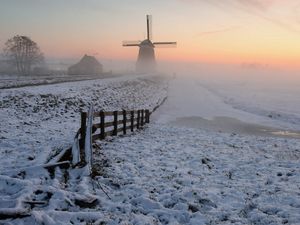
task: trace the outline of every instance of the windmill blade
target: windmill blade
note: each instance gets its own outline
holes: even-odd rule
[[[177,42],[153,42],[153,45],[157,48],[173,48],[177,46]]]
[[[152,16],[150,15],[145,16],[147,17],[147,38],[148,40],[152,40]]]
[[[139,46],[141,42],[142,41],[123,41],[123,44],[121,44],[125,47],[138,46]]]

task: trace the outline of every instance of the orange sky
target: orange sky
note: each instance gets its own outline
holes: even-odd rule
[[[0,14],[0,47],[2,48],[7,39],[16,34],[28,35],[39,44],[46,57],[75,58],[80,57],[85,53],[97,56],[100,59],[127,59],[134,60],[137,56],[138,48],[125,48],[121,46],[123,40],[143,40],[146,32],[145,17],[147,13],[153,14],[153,41],[178,41],[177,49],[168,48],[156,49],[157,60],[166,60],[229,63],[255,63],[275,65],[290,67],[300,67],[300,3],[295,0],[282,1],[278,0],[225,0],[221,1],[215,0],[172,0],[144,2],[133,0],[128,1],[80,0],[73,0],[71,5],[67,0],[42,1],[34,0],[22,1],[12,0],[1,3]]]

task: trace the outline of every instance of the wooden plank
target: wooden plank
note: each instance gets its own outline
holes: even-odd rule
[[[68,161],[65,161],[56,163],[50,164],[46,164],[41,166],[46,169],[51,169],[56,167],[65,168],[69,168],[70,164],[70,162]]]
[[[117,133],[123,132],[123,127],[117,129]]]
[[[127,123],[131,123],[131,119],[132,118],[126,120]],[[137,118],[134,118],[133,121],[136,122],[137,120]]]
[[[114,111],[104,111],[104,115],[107,116],[114,116]],[[137,115],[139,110],[130,110],[132,111],[127,110],[126,113],[126,115],[131,115],[131,112],[135,112],[133,113]],[[94,112],[93,115],[95,117],[100,117],[100,113],[101,111],[99,112]],[[119,116],[123,116],[123,111],[117,111]],[[86,112],[82,112],[85,113],[87,116],[87,113]]]
[[[106,122],[104,125],[105,129],[106,128],[114,126],[114,122],[113,121],[111,122]]]
[[[114,116],[114,112],[104,112],[104,115],[107,116]]]
[[[66,148],[64,149],[49,161],[47,164],[51,164],[64,161],[69,161],[67,160],[71,159],[72,153],[72,149],[70,148]],[[76,137],[75,135],[75,137],[74,140]],[[79,150],[78,153],[79,155]]]
[[[98,129],[101,128],[101,123],[100,123],[93,124],[94,127]]]
[[[131,115],[131,112],[133,112],[136,116],[138,112],[138,110],[131,110],[129,111],[128,109],[127,114],[130,115]]]
[[[16,219],[31,216],[30,209],[26,208],[17,207],[15,208],[1,208],[0,211],[0,219],[1,221],[7,219]]]
[[[45,201],[40,201],[30,200],[26,200],[28,201],[23,201],[23,203],[33,205],[40,205],[47,204],[47,202]]]
[[[126,130],[131,130],[131,126],[126,128],[128,129]],[[135,128],[137,127],[137,124],[136,124],[132,127]]]
[[[93,115],[94,119],[96,117],[100,117],[100,112],[94,112]]]
[[[107,116],[114,116],[114,112],[116,111],[104,111],[104,115]],[[100,117],[100,112],[95,112],[94,115],[94,117]],[[123,115],[123,111],[117,111],[118,115]]]
[[[98,134],[92,135],[92,141],[94,142],[96,140],[100,140],[101,138],[101,134],[100,133]]]
[[[110,136],[114,135],[113,134],[113,130],[111,131],[109,131],[105,132],[105,137]]]
[[[115,134],[115,130],[109,130],[111,131],[106,131],[105,133],[105,137],[112,136],[117,136]],[[116,130],[117,134],[121,132],[123,132],[123,127],[121,127]],[[97,136],[94,137],[97,138]],[[101,135],[100,136],[101,138]]]
[[[118,125],[123,125],[123,118],[122,120],[118,120],[118,123],[117,121]]]
[[[110,121],[112,122],[106,122],[104,125],[105,129],[106,128],[114,126],[114,121]],[[96,128],[101,128],[102,124],[100,123],[92,125]],[[118,120],[117,123],[119,125],[123,124],[123,120]]]

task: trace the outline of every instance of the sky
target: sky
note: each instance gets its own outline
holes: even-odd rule
[[[245,63],[289,67],[300,67],[300,0],[153,0],[149,1],[131,0],[38,0],[0,0],[0,48],[2,49],[7,39],[17,34],[28,36],[38,44],[46,57],[67,58],[78,58],[85,54],[94,55],[98,58],[108,59],[135,60],[139,49],[132,47],[122,47],[122,40],[143,40],[146,35],[146,14],[151,14],[153,18],[153,41],[177,41],[177,48],[166,48],[156,49],[156,56],[158,60],[172,61],[241,64]]]

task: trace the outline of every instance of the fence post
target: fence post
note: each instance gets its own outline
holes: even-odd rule
[[[146,115],[146,121],[144,122],[149,123],[150,121],[150,114],[149,110],[147,110],[145,111]]]
[[[141,113],[141,127],[145,126],[144,125],[144,111],[142,108]]]
[[[118,128],[118,111],[114,111],[113,114],[114,115],[114,119],[113,123],[114,125],[113,136],[116,136],[118,131],[117,132]]]
[[[141,128],[140,127],[140,110],[138,110],[137,113],[137,129]]]
[[[127,121],[126,110],[123,110],[123,134],[126,134],[126,128],[127,130],[126,124],[127,126]]]
[[[81,112],[81,121],[80,136],[81,136],[80,143],[80,149],[83,149],[85,145],[86,129],[86,124],[87,114],[85,112]]]
[[[134,130],[134,111],[129,112],[131,113],[131,132],[135,131]]]
[[[103,111],[101,110],[99,114],[100,114],[100,137],[101,139],[105,139],[105,115]]]
[[[87,163],[89,167],[90,172],[91,174],[93,162],[92,149],[92,135],[93,117],[93,105],[91,105],[88,112],[87,125],[86,129],[85,144],[84,150],[85,154],[85,163]]]

